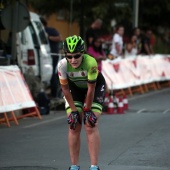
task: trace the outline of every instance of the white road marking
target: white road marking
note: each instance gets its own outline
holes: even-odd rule
[[[45,124],[55,121],[65,118],[67,117],[65,116],[59,116],[61,117],[57,117],[49,120],[42,121],[41,119],[41,122],[36,123],[26,126],[22,127],[25,128],[29,128]],[[142,94],[138,96],[132,96],[132,98],[128,98],[128,100],[135,100],[139,98],[142,98],[156,94],[158,94],[162,92],[163,91],[169,91],[169,89],[162,89],[162,90],[151,92],[153,93],[148,93]],[[137,111],[137,114],[139,114],[143,112],[144,111],[146,111],[145,107],[144,109],[141,109]],[[163,114],[165,114],[169,112],[170,110],[170,109],[168,109],[164,111]]]
[[[146,111],[146,109],[144,108],[139,110],[138,109],[137,114],[143,113],[141,112]]]
[[[66,114],[65,116],[62,116],[54,118],[49,120],[45,120],[45,121],[40,120],[41,122],[36,123],[26,126],[22,127],[25,128],[29,128],[41,125],[49,123],[55,121],[65,118],[66,118]]]
[[[169,112],[170,112],[170,109],[168,109],[164,111],[163,114],[165,114]]]

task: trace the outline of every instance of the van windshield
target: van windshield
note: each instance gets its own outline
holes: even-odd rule
[[[42,24],[39,22],[35,22],[37,21],[34,22],[38,32],[38,34],[40,38],[41,44],[48,44],[48,41],[44,30],[43,29]]]

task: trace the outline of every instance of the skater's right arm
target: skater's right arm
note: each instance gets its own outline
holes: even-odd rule
[[[77,110],[74,103],[72,96],[70,92],[70,89],[68,84],[67,73],[67,61],[64,57],[64,59],[60,60],[57,69],[58,67],[58,72],[59,80],[61,85],[62,91],[72,111],[77,111]]]
[[[70,89],[68,84],[64,85],[61,84],[62,91],[65,97],[65,98],[67,101],[72,111],[77,111],[77,110],[74,103],[72,96],[70,92]]]

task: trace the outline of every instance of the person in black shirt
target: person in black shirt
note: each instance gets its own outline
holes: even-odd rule
[[[100,37],[102,34],[101,28],[102,28],[103,21],[100,19],[96,19],[86,31],[86,36],[85,34],[86,38],[85,36],[87,49],[91,44],[92,42],[95,37]]]
[[[140,54],[145,55],[153,55],[154,53],[151,43],[150,44],[150,39],[152,34],[152,30],[151,29],[147,29],[146,32],[142,37],[142,45]]]
[[[46,33],[47,33],[50,45],[50,47],[52,55],[51,54],[52,59],[52,63],[53,69],[51,79],[51,93],[52,97],[56,98],[57,96],[58,98],[57,93],[57,87],[59,83],[58,78],[58,76],[56,74],[56,68],[58,63],[59,57],[58,55],[59,51],[59,42],[63,41],[62,40],[62,38],[59,32],[54,28],[48,26],[47,23],[46,19],[42,17],[40,17],[40,19],[42,23],[44,26]]]

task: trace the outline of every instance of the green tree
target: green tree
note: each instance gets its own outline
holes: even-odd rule
[[[75,21],[79,22],[80,26],[85,28],[90,25],[95,18],[101,18],[104,22],[104,29],[107,31],[111,31],[110,21],[114,18],[119,23],[125,25],[125,31],[129,32],[132,28],[133,22],[133,4],[135,0],[79,0],[64,0],[60,1],[52,0],[46,1],[48,0],[27,0],[27,3],[30,3],[40,14],[44,14],[48,15],[54,12],[57,12],[62,9],[68,12],[66,17],[69,22],[72,13],[72,19],[71,21]],[[157,27],[161,25],[163,27],[169,27],[170,18],[168,17],[170,12],[170,0],[160,0],[162,1],[152,0],[147,1],[145,0],[139,0],[139,20],[138,18],[139,27],[143,28],[147,26],[151,26],[155,31]],[[73,10],[71,14],[71,1],[72,3],[72,8]]]
[[[40,14],[44,14],[48,15],[54,12],[56,12],[62,9],[63,10],[67,11],[67,20],[70,21],[70,17],[71,13],[70,9],[72,4],[72,10],[73,8],[72,15],[72,21],[76,21],[79,22],[80,27],[84,27],[86,30],[86,27],[90,25],[95,18],[101,18],[104,22],[104,30],[107,31],[111,31],[111,29],[110,22],[113,18],[117,20],[118,24],[124,21],[129,21],[131,22],[132,11],[129,5],[127,5],[132,1],[130,0],[103,0],[97,1],[99,0],[61,0],[63,1],[50,0],[50,2],[45,0],[27,0],[27,2],[31,4]],[[123,7],[114,5],[119,3],[120,4],[122,3],[127,4]]]
[[[145,1],[147,0],[140,0],[139,7],[139,25],[142,27],[150,26],[154,29],[159,26],[165,27],[169,27],[170,18],[168,17],[170,12],[170,1],[168,0],[163,0],[159,1],[153,0]]]

